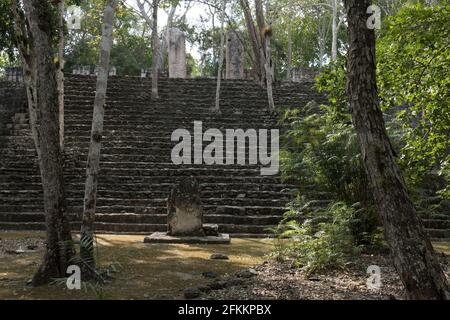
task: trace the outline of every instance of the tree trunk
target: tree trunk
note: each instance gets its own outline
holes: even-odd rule
[[[167,45],[169,29],[173,26],[173,21],[175,14],[177,6],[177,4],[173,4],[168,15],[166,26],[166,28],[162,34],[162,38],[160,42],[159,50],[158,51],[157,69],[160,73],[164,68],[165,60],[165,58],[167,51]]]
[[[20,4],[19,0],[13,0],[11,8],[14,21],[14,36],[19,52],[22,64],[24,81],[27,97],[29,116],[29,121],[33,140],[38,158],[40,158],[39,136],[37,132],[39,117],[37,102],[37,84],[36,63],[34,54],[32,53],[31,34],[28,22],[25,19],[24,14],[20,8]]]
[[[347,11],[349,40],[348,61],[347,93],[366,171],[373,193],[375,201],[383,223],[386,239],[390,245],[394,265],[405,287],[408,299],[446,299],[450,297],[449,286],[436,258],[430,241],[427,236],[415,209],[407,193],[406,186],[399,168],[395,162],[392,148],[385,127],[377,96],[375,54],[375,32],[366,27],[366,21],[369,15],[365,12],[372,1],[366,0],[345,0],[345,6]]]
[[[273,95],[272,82],[273,84],[273,78],[271,62],[271,38],[272,28],[271,21],[269,15],[269,0],[266,0],[266,12],[268,23],[268,27],[264,28],[265,52],[266,55],[265,60],[266,84],[268,100],[269,110],[275,110]]]
[[[323,30],[319,24],[318,29],[318,42],[319,50],[318,54],[319,64],[319,68],[322,68],[323,64],[324,57],[325,53],[326,38],[323,34],[322,32]]]
[[[262,0],[255,0],[255,12],[256,20],[259,32],[258,33],[260,40],[261,44],[264,44],[265,37],[264,34],[264,30],[266,26],[265,23],[264,12],[263,7]],[[265,49],[263,45],[262,48],[265,53]]]
[[[88,272],[92,272],[95,270],[94,249],[94,243],[93,239],[95,215],[98,178],[100,166],[100,154],[103,131],[104,110],[106,95],[109,70],[110,52],[111,52],[113,27],[117,0],[108,0],[105,7],[104,12],[100,53],[95,97],[91,133],[91,138],[87,164],[86,174],[87,174],[85,187],[84,206],[81,230],[80,251],[80,255],[83,265],[83,269]]]
[[[32,280],[32,284],[36,286],[48,283],[54,278],[65,277],[67,268],[74,254],[69,224],[65,216],[65,201],[62,158],[59,142],[59,130],[57,76],[57,71],[53,59],[53,50],[52,46],[53,32],[51,24],[51,16],[57,13],[57,8],[52,7],[49,2],[37,0],[24,0],[23,3],[32,38],[32,48],[35,59],[37,92],[38,92],[36,104],[39,112],[39,116],[37,129],[38,133],[40,150],[40,159],[39,159],[44,198],[45,217],[47,233],[44,260]]]
[[[288,81],[292,80],[292,18],[293,14],[292,13],[292,0],[289,0],[289,4],[288,31],[288,43],[287,64],[287,73],[286,77]]]
[[[259,82],[261,82],[263,78],[261,72],[262,68],[261,63],[261,50],[260,52],[261,43],[259,34],[256,30],[253,20],[249,5],[247,0],[240,0],[240,5],[243,11],[250,40],[252,48],[253,54],[253,72]]]
[[[60,130],[59,135],[60,143],[60,147],[63,152],[64,148],[64,61],[64,29],[65,25],[64,12],[65,11],[64,0],[60,0],[58,4],[59,33],[58,52],[58,68],[57,77],[58,93],[59,115],[59,128]]]
[[[255,12],[258,29],[259,45],[260,57],[261,77],[260,81],[262,86],[266,85],[267,79],[267,75],[266,66],[267,62],[266,41],[266,28],[262,0],[255,0]]]
[[[337,43],[338,39],[337,16],[337,0],[332,0],[332,41],[331,58],[334,63],[337,59]]]
[[[157,29],[158,21],[157,17],[159,1],[157,0],[153,0],[152,7],[153,7],[152,22],[152,95],[151,93],[152,99],[158,99],[158,56],[159,48],[158,50],[159,45],[158,28]]]
[[[224,28],[225,16],[226,4],[226,0],[222,0],[221,24],[221,36],[219,52],[219,61],[217,77],[216,95],[215,100],[215,106],[214,111],[216,112],[220,112],[220,94],[221,82],[223,65],[224,55],[225,30]]]

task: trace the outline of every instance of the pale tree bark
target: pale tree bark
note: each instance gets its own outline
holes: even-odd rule
[[[44,203],[46,227],[46,245],[44,259],[31,283],[36,286],[48,283],[54,278],[65,277],[67,268],[70,263],[74,253],[70,227],[65,215],[65,201],[62,156],[59,144],[59,130],[57,76],[57,70],[53,60],[53,54],[52,41],[54,34],[51,17],[57,14],[57,8],[46,1],[34,0],[24,0],[23,4],[31,36],[31,49],[35,59],[37,98],[36,103],[39,115],[37,125],[40,153],[39,161],[44,197]]]
[[[139,11],[140,14],[145,21],[149,28],[151,28],[152,24],[153,24],[152,19],[147,12],[145,8],[145,3],[149,4],[148,3],[147,0],[136,0],[136,3],[138,7]]]
[[[293,15],[292,4],[292,0],[289,0],[288,5],[289,14],[288,19],[288,28],[287,32],[288,40],[288,44],[287,63],[287,80],[292,80],[292,23]]]
[[[269,0],[266,0],[266,11],[268,26],[264,28],[265,50],[266,57],[265,58],[266,85],[267,94],[268,98],[268,105],[270,110],[275,110],[273,95],[273,90],[272,86],[273,80],[273,76],[272,72],[273,72],[271,64],[272,63],[271,56],[271,43],[272,25],[269,12],[270,12],[270,5]]]
[[[253,53],[253,60],[252,58],[253,66],[253,72],[260,84],[264,76],[261,73],[265,65],[261,65],[261,52],[260,50],[261,46],[261,42],[260,33],[256,29],[253,20],[248,1],[246,0],[240,0],[240,5],[243,11],[246,24],[249,35],[250,40]]]
[[[63,152],[64,149],[64,62],[64,46],[65,42],[64,33],[65,22],[64,15],[65,8],[64,4],[64,0],[60,0],[58,4],[59,35],[58,44],[58,68],[57,77],[58,93],[59,115],[59,131],[60,147]]]
[[[332,6],[332,44],[331,55],[332,61],[336,61],[337,59],[337,36],[338,32],[337,25],[337,0],[331,0]]]
[[[173,22],[175,15],[177,4],[173,4],[170,9],[167,19],[166,26],[165,30],[162,32],[162,36],[159,47],[157,59],[157,67],[158,71],[162,71],[164,67],[166,54],[167,54],[167,50],[168,48],[167,43],[169,35],[169,31],[172,26],[173,26]]]
[[[327,33],[325,29],[327,28],[326,26],[322,26],[319,21],[318,26],[318,40],[317,38],[319,48],[318,57],[319,67],[321,68],[323,65],[325,53],[325,48],[326,42],[327,36],[326,38]]]
[[[210,13],[211,19],[212,28],[210,29],[214,31],[216,28],[215,24],[217,8],[212,6],[208,6],[208,9]],[[216,65],[217,57],[216,51],[217,51],[215,46],[212,47],[212,51],[213,61],[214,65]]]
[[[37,102],[37,73],[35,57],[33,51],[33,45],[31,42],[31,34],[30,27],[21,8],[19,0],[13,0],[11,8],[14,21],[14,36],[16,44],[18,48],[22,64],[24,81],[27,97],[30,128],[38,159],[40,158],[39,136],[37,128],[38,128],[39,116]]]
[[[216,91],[215,104],[214,111],[216,112],[220,112],[220,94],[221,84],[222,74],[224,55],[225,30],[224,23],[225,25],[225,16],[226,4],[226,0],[222,0],[221,17],[221,32],[219,59],[218,69],[217,80]]]
[[[259,31],[259,35],[261,39],[261,42],[264,43],[264,38],[263,29],[266,27],[265,22],[263,6],[262,0],[255,0],[255,12],[256,20]]]
[[[95,271],[94,247],[94,239],[93,241],[96,204],[97,190],[98,181],[100,166],[100,158],[101,144],[103,133],[103,127],[107,86],[109,70],[110,55],[112,44],[112,38],[115,15],[115,9],[119,0],[108,0],[105,6],[103,19],[101,44],[95,97],[94,104],[90,146],[87,163],[84,203],[84,207],[82,220],[80,244],[80,255],[83,265],[83,270],[89,273]]]
[[[320,69],[323,66],[325,54],[326,44],[328,39],[330,27],[330,21],[326,17],[322,17],[323,14],[322,7],[330,7],[325,3],[320,3],[319,5],[315,6],[316,16],[318,20],[317,31],[317,41],[319,49],[318,56],[318,61]]]
[[[433,248],[414,206],[409,196],[400,170],[395,161],[392,147],[385,126],[377,95],[375,55],[375,32],[366,27],[366,22],[369,16],[366,11],[371,4],[371,0],[345,0],[345,6],[347,13],[349,42],[348,57],[347,94],[367,176],[371,186],[375,202],[383,223],[385,236],[391,250],[394,265],[406,289],[407,299],[450,299],[449,286],[445,276],[434,253]]]
[[[260,81],[262,86],[266,85],[267,79],[267,70],[266,66],[267,62],[266,51],[267,44],[266,29],[262,0],[255,0],[255,12],[256,20],[259,32],[258,31],[260,57],[261,77]]]
[[[152,99],[158,99],[158,75],[159,71],[158,66],[159,39],[158,34],[158,15],[157,17],[158,12],[159,0],[153,0],[152,7],[153,12],[152,17],[152,74]]]
[[[163,70],[165,62],[165,58],[167,51],[167,44],[169,29],[173,26],[173,22],[175,17],[176,10],[178,6],[179,1],[172,3],[172,4],[168,13],[166,27],[162,34],[161,40],[158,47],[157,58],[157,65],[156,67],[159,72]],[[135,0],[141,16],[145,21],[149,28],[153,30],[153,18],[149,16],[145,7],[145,4],[151,5],[148,0]],[[184,14],[188,13],[187,12],[188,8]],[[153,7],[153,5],[150,6]]]
[[[339,15],[339,11],[340,1],[338,0],[331,0],[332,18],[332,41],[331,58],[334,63],[337,59],[337,54],[338,34],[339,30],[342,23],[342,19]]]

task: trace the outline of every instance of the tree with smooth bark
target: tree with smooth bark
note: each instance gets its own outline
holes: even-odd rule
[[[36,286],[49,283],[55,278],[65,277],[67,268],[70,264],[74,255],[70,226],[65,214],[65,200],[62,156],[59,141],[59,115],[57,77],[57,69],[53,60],[55,50],[52,44],[55,34],[53,17],[57,16],[58,7],[50,1],[32,0],[23,0],[23,9],[26,19],[26,29],[29,34],[21,33],[25,38],[19,47],[20,51],[26,49],[30,50],[21,53],[21,57],[33,56],[33,62],[24,66],[26,71],[31,72],[31,84],[36,85],[35,90],[32,94],[38,116],[31,124],[37,134],[40,171],[44,196],[44,203],[46,230],[46,247],[43,261],[32,280],[32,285]],[[18,0],[13,3],[14,14],[18,14],[16,22],[20,20],[21,14],[21,5]],[[24,31],[23,26],[16,26]],[[26,82],[27,87],[30,82]]]
[[[345,6],[347,14],[349,43],[347,71],[347,94],[354,126],[356,130],[366,173],[371,186],[375,202],[383,224],[385,236],[391,250],[394,265],[405,287],[407,299],[450,299],[449,285],[436,257],[433,248],[409,195],[401,172],[394,158],[394,153],[385,126],[377,94],[375,54],[375,31],[367,27],[367,9],[372,3],[368,0],[345,0]]]
[[[292,0],[289,0],[288,5],[289,10],[288,19],[287,42],[288,42],[287,63],[287,72],[286,77],[288,81],[292,80],[292,23],[293,17],[292,4]]]
[[[95,217],[97,190],[100,166],[100,160],[101,144],[103,133],[103,127],[107,86],[109,71],[110,56],[113,39],[112,39],[115,14],[115,10],[119,0],[107,0],[104,10],[102,33],[98,71],[94,104],[90,144],[87,162],[84,203],[81,229],[80,246],[80,256],[83,269],[87,275],[93,276],[95,272],[94,245]]]
[[[267,17],[268,25],[263,28],[262,34],[264,38],[265,48],[265,60],[266,84],[266,88],[268,100],[268,105],[270,110],[275,110],[275,106],[273,96],[273,88],[272,86],[273,82],[273,78],[271,54],[271,44],[272,28],[272,24],[269,13],[270,11],[270,4],[269,0],[266,0],[266,13]]]
[[[152,94],[151,92],[152,99],[158,99],[158,72],[159,74],[158,65],[159,39],[158,34],[158,12],[159,0],[153,0],[152,7],[152,46]]]
[[[225,20],[226,0],[222,0],[221,21],[221,33],[219,60],[217,79],[216,89],[215,106],[213,111],[217,113],[220,112],[220,95],[221,83],[223,66],[224,54],[225,31],[225,26],[224,28]]]
[[[240,0],[240,5],[243,12],[248,34],[249,34],[250,41],[253,54],[252,56],[253,70],[252,70],[254,75],[261,84],[264,84],[264,79],[265,73],[264,68],[264,64],[262,64],[261,48],[262,48],[260,30],[258,32],[253,20],[248,0]]]
[[[30,127],[33,140],[38,158],[40,158],[39,136],[37,129],[39,116],[37,102],[37,75],[36,60],[31,41],[31,32],[29,24],[22,9],[20,0],[12,0],[11,7],[12,14],[14,21],[14,42],[18,49],[22,65],[24,82],[26,90]]]

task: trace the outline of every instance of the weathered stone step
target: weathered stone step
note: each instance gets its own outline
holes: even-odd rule
[[[194,168],[186,166],[178,166],[174,165],[171,167],[163,169],[161,168],[152,168],[151,164],[146,168],[128,168],[122,167],[116,168],[112,166],[100,166],[100,172],[105,175],[122,176],[164,176],[168,177],[172,176],[189,175],[221,175],[244,176],[260,175],[260,168],[256,167],[248,168],[245,165],[240,168],[230,168],[226,165],[210,167],[207,165],[200,167]],[[5,174],[38,173],[37,167],[35,168],[0,168],[0,173]],[[71,167],[68,171],[72,174],[79,174],[81,175],[85,173],[85,167],[77,168]]]
[[[173,169],[179,169],[181,168],[189,170],[200,169],[198,170],[213,169],[224,169],[233,170],[237,169],[239,170],[243,168],[241,165],[220,165],[214,164],[206,166],[203,164],[175,164],[171,162],[157,162],[123,161],[109,161],[101,160],[100,164],[101,168],[106,168],[117,169],[121,168],[126,169],[160,169],[164,170]],[[33,161],[20,159],[19,160],[9,161],[2,161],[0,164],[0,169],[20,170],[24,170],[24,173],[32,165],[38,165],[37,158]],[[86,164],[86,160],[79,160],[75,161],[71,161],[71,166],[69,167],[85,169]],[[245,170],[252,169],[259,169],[260,165],[255,164],[245,165]]]
[[[217,214],[240,215],[244,216],[249,215],[282,215],[285,211],[284,207],[251,206],[245,206],[247,207],[225,205],[221,206],[211,205],[202,205],[206,214]],[[154,207],[135,206],[117,205],[112,206],[96,206],[96,213],[106,213],[110,214],[119,213],[142,213],[146,211],[152,214],[166,214],[167,210],[166,206]],[[0,212],[43,212],[43,206],[38,204],[28,205],[8,205],[0,204]],[[67,213],[81,213],[83,210],[82,204],[78,206],[67,206]]]
[[[238,198],[234,197],[232,198],[225,197],[221,198],[205,198],[201,200],[204,205],[225,206],[227,205],[244,207],[251,206],[268,206],[281,207],[285,205],[287,201],[286,199],[270,199]],[[118,206],[124,206],[136,208],[137,207],[166,207],[167,201],[167,197],[161,198],[129,198],[125,199],[121,198],[108,198],[100,193],[97,196],[97,205],[113,207]],[[7,198],[0,198],[0,205],[4,204],[7,205],[23,205],[21,206],[37,204],[43,204],[43,198],[39,197],[38,198],[26,197],[9,197]],[[67,197],[66,202],[68,206],[76,206],[81,203],[83,203],[83,196],[78,197]]]
[[[114,183],[149,183],[147,184],[156,183],[161,183],[166,182],[175,183],[180,180],[181,177],[192,176],[186,172],[176,176],[172,179],[167,176],[103,176],[105,175],[99,177],[99,184],[107,182]],[[279,177],[273,176],[263,176],[241,177],[210,176],[209,176],[194,175],[196,178],[203,183],[212,183],[216,182],[221,183],[233,183],[237,184],[242,182],[264,184],[275,184],[279,182]],[[0,182],[20,181],[23,182],[33,182],[40,181],[40,175],[30,176],[25,176],[18,174],[14,175],[10,175],[0,175]],[[68,174],[64,177],[69,181],[76,182],[82,182],[86,176],[75,176]]]
[[[257,194],[261,192],[272,192],[275,194],[283,195],[287,193],[292,193],[296,191],[295,186],[280,183],[278,184],[264,184],[244,182],[240,183],[216,183],[201,183],[200,186],[202,192],[214,191],[224,192],[236,190],[246,194],[253,192]],[[104,182],[98,186],[98,190],[108,192],[112,190],[119,193],[122,192],[138,192],[143,190],[163,192],[168,194],[173,186],[173,183],[158,183],[152,184],[135,182],[137,183],[125,183],[117,184],[113,182],[107,183]],[[39,179],[33,182],[29,182],[25,184],[12,181],[13,182],[0,182],[0,189],[9,190],[12,192],[23,190],[37,190],[42,192],[42,187]],[[66,186],[67,190],[84,190],[84,181],[76,182],[70,182],[66,180]]]
[[[285,191],[272,191],[230,190],[225,190],[217,188],[204,189],[206,190],[201,190],[201,198],[205,199],[210,198],[223,198],[262,199],[279,199],[285,202],[289,201],[292,198],[293,192]],[[137,199],[155,199],[166,198],[170,192],[170,188],[164,188],[163,190],[154,188],[151,190],[126,190],[121,191],[114,188],[115,190],[98,188],[98,194],[100,198],[120,198],[127,199],[127,201],[132,198]],[[9,187],[8,190],[0,190],[0,202],[7,200],[4,199],[25,199],[36,198],[41,199],[43,196],[42,188],[32,189],[28,187],[24,190],[22,184],[21,189],[13,190]],[[84,196],[84,191],[81,185],[79,189],[70,189],[66,188],[66,196],[70,198],[79,198]]]
[[[95,222],[121,223],[132,223],[155,224],[160,224],[165,225],[167,222],[167,214],[123,214],[96,214],[95,218]],[[204,219],[205,223],[224,224],[245,224],[268,225],[273,225],[278,223],[281,218],[279,215],[271,216],[243,216],[212,214],[205,214]],[[45,222],[45,215],[40,212],[16,213],[4,213],[0,212],[0,222]],[[77,215],[67,215],[68,219],[71,221],[79,221],[80,217]]]
[[[161,224],[138,224],[132,223],[128,224],[122,223],[109,223],[97,222],[95,225],[96,233],[114,233],[137,234],[145,234],[158,231],[160,232],[168,230],[166,226]],[[255,234],[264,234],[268,233],[267,229],[274,226],[267,225],[245,225],[219,224],[219,232],[230,233],[232,236],[237,235],[244,234],[251,237]],[[41,222],[13,223],[15,222],[0,222],[0,230],[45,230],[45,223]],[[71,225],[73,231],[77,231],[80,230],[80,222],[72,222]]]
[[[170,163],[172,162],[170,158],[171,153],[169,152],[166,154],[135,154],[111,154],[107,153],[106,154],[107,150],[103,150],[101,156],[101,161],[112,162],[145,162],[149,163],[149,167],[153,163]],[[4,152],[0,157],[0,162],[22,161],[25,159],[29,159],[30,163],[36,163],[36,153],[34,149],[30,149],[23,150],[11,151],[8,153]],[[79,161],[86,161],[87,157],[87,153],[83,152],[83,153],[73,150],[67,150],[68,155],[66,157],[66,163],[70,163],[74,161],[74,163],[79,163]]]

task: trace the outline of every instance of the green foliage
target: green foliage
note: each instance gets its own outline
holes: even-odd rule
[[[376,212],[366,176],[356,135],[347,106],[345,94],[345,62],[342,58],[337,63],[326,68],[316,80],[317,89],[328,94],[329,104],[319,106],[313,102],[309,103],[302,109],[292,109],[284,110],[280,121],[285,130],[282,138],[281,171],[283,178],[298,185],[298,197],[290,206],[282,222],[274,231],[281,238],[290,238],[287,240],[280,240],[280,244],[275,254],[278,258],[288,257],[294,259],[296,265],[303,268],[306,273],[318,272],[331,268],[342,268],[349,255],[357,249],[364,250],[378,249],[381,245],[380,221]],[[327,208],[322,207],[326,199],[335,199]]]
[[[285,134],[282,142],[283,146],[281,154],[281,169],[282,175],[286,180],[294,181],[301,186],[315,185],[315,191],[327,192],[333,194],[335,198],[350,204],[358,202],[363,203],[365,207],[370,207],[372,202],[355,132],[351,122],[351,116],[346,108],[344,96],[338,85],[345,82],[345,71],[341,63],[325,70],[317,80],[318,90],[328,92],[329,105],[318,106],[312,103],[308,104],[304,110],[296,109],[285,110],[282,117],[281,121],[285,128]]]
[[[113,46],[111,52],[111,65],[115,66],[119,74],[136,75],[140,75],[140,69],[151,65],[151,39],[149,31],[144,29],[143,22],[131,8],[121,3],[116,10],[116,19],[113,36],[114,40]],[[81,30],[70,30],[66,37],[66,63],[65,67],[68,72],[76,65],[96,65],[98,62],[104,6],[104,1],[99,0],[81,2],[82,15],[81,24]]]
[[[327,107],[310,104],[302,110],[296,109],[284,111],[281,121],[285,128],[284,147],[281,153],[281,170],[284,178],[299,185],[299,197],[291,205],[285,216],[285,220],[274,231],[281,237],[290,240],[281,240],[275,255],[279,258],[290,257],[308,273],[315,272],[332,267],[341,267],[352,248],[377,248],[381,243],[381,236],[360,153],[347,104],[345,89],[346,75],[346,62],[342,59],[323,70],[316,82],[318,90],[327,93],[329,100]],[[418,187],[423,186],[425,178],[429,179],[428,173],[436,171],[447,180],[446,187],[438,192],[443,197],[449,197],[448,179],[450,172],[449,138],[450,126],[450,60],[449,25],[450,7],[442,1],[440,5],[425,5],[412,1],[399,10],[399,6],[391,8],[396,14],[385,19],[377,42],[379,95],[385,115],[386,126],[393,145],[399,155],[400,164],[406,173],[407,181]],[[322,192],[331,193],[337,202],[324,209],[318,208],[318,201],[312,201]],[[308,192],[308,187],[314,187],[314,192]]]
[[[308,275],[332,269],[341,269],[345,267],[348,256],[355,252],[359,248],[354,246],[354,236],[350,227],[357,218],[357,210],[341,202],[331,203],[328,208],[311,211],[307,211],[311,203],[304,203],[299,207],[293,204],[285,214],[285,221],[273,230],[277,235],[276,249],[273,255],[276,259],[281,260],[288,259],[293,261],[294,266],[301,268]]]
[[[404,132],[405,145],[401,151],[401,160],[404,167],[409,168],[408,173],[409,180],[416,184],[420,183],[427,172],[435,169],[447,182],[447,188],[439,192],[445,197],[450,198],[450,191],[448,187],[448,180],[450,176],[450,145],[449,141],[450,123],[450,37],[450,25],[449,21],[450,7],[446,1],[441,1],[440,5],[426,5],[418,3],[406,5],[396,15],[386,19],[384,28],[377,43],[378,61],[378,81],[382,108],[386,110],[397,109],[397,117],[402,125]]]
[[[7,57],[10,60],[14,59],[14,36],[13,38],[14,31],[12,15],[11,9],[11,0],[0,0],[0,50],[1,60],[6,60]]]

